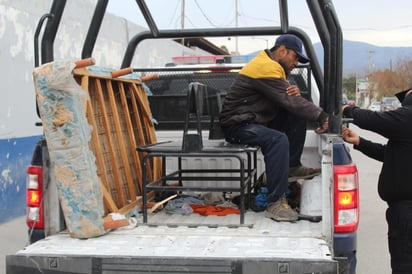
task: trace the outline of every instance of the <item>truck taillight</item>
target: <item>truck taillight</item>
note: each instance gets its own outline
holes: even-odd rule
[[[355,164],[349,165],[335,165],[334,168],[334,224],[335,232],[340,233],[348,233],[356,231],[359,221],[359,209],[358,172]]]
[[[44,218],[42,202],[43,202],[43,195],[42,166],[30,166],[27,168],[26,187],[26,222],[29,228],[44,229]]]
[[[27,206],[32,207],[40,207],[40,199],[41,195],[39,190],[27,190]]]

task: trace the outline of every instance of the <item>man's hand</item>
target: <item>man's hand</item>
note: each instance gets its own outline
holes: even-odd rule
[[[315,128],[315,133],[320,134],[327,132],[327,131],[329,127],[328,118],[316,129]]]
[[[326,112],[322,111],[319,116],[317,122],[319,126],[316,130],[315,128],[315,133],[320,134],[327,132],[327,131],[329,127],[329,116]]]
[[[359,145],[360,141],[360,138],[358,134],[352,130],[346,127],[342,129],[342,136],[344,140],[345,141],[351,144],[358,145]]]
[[[298,86],[294,85],[290,85],[286,90],[286,94],[290,96],[301,96],[300,90],[299,90]]]

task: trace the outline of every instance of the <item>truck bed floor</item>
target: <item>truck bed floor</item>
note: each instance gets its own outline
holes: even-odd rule
[[[245,216],[245,225],[239,226],[239,215],[215,216],[203,216],[196,214],[185,216],[176,214],[170,215],[162,211],[149,216],[149,224],[143,224],[141,218],[136,218],[137,222],[132,225],[111,231],[101,237],[85,239],[72,239],[66,231],[46,238],[33,244],[18,252],[19,255],[29,254],[34,255],[59,255],[104,256],[151,257],[155,256],[170,257],[178,256],[211,258],[222,257],[258,257],[276,258],[331,259],[330,251],[326,242],[321,236],[321,222],[317,223],[306,221],[299,221],[295,223],[283,222],[276,222],[264,217],[264,212],[254,212],[249,210]]]

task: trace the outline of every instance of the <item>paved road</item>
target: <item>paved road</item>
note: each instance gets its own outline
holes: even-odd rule
[[[371,273],[378,274],[386,274],[391,273],[389,261],[389,257],[386,238],[387,228],[384,216],[386,208],[386,204],[377,196],[377,180],[381,164],[378,162],[370,159],[358,152],[353,150],[352,155],[354,160],[358,165],[360,180],[360,200],[361,206],[360,221],[358,237],[358,259],[357,274],[367,274]],[[24,247],[27,243],[27,235],[24,216],[4,224],[0,226],[0,274],[5,274],[5,254],[11,254]],[[364,131],[359,131],[364,136],[373,140],[385,142],[383,138]]]
[[[19,217],[1,225],[0,226],[0,274],[5,274],[5,256],[8,254],[12,254],[26,246],[28,241],[26,224],[25,223],[25,217]]]

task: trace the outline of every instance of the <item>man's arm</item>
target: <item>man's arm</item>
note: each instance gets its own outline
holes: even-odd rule
[[[265,97],[276,105],[310,121],[318,121],[320,115],[323,111],[322,109],[311,102],[307,100],[301,96],[296,96],[298,88],[291,87],[287,81],[281,78],[260,78],[255,80],[254,78],[255,90],[260,92]],[[288,95],[288,87],[290,90]]]
[[[345,141],[349,143],[354,145],[354,149],[361,151],[364,154],[369,157],[378,161],[379,161],[383,162],[386,145],[378,144],[379,143],[374,143],[359,136],[356,132],[351,129],[345,127],[342,131],[342,136],[344,140]]]

